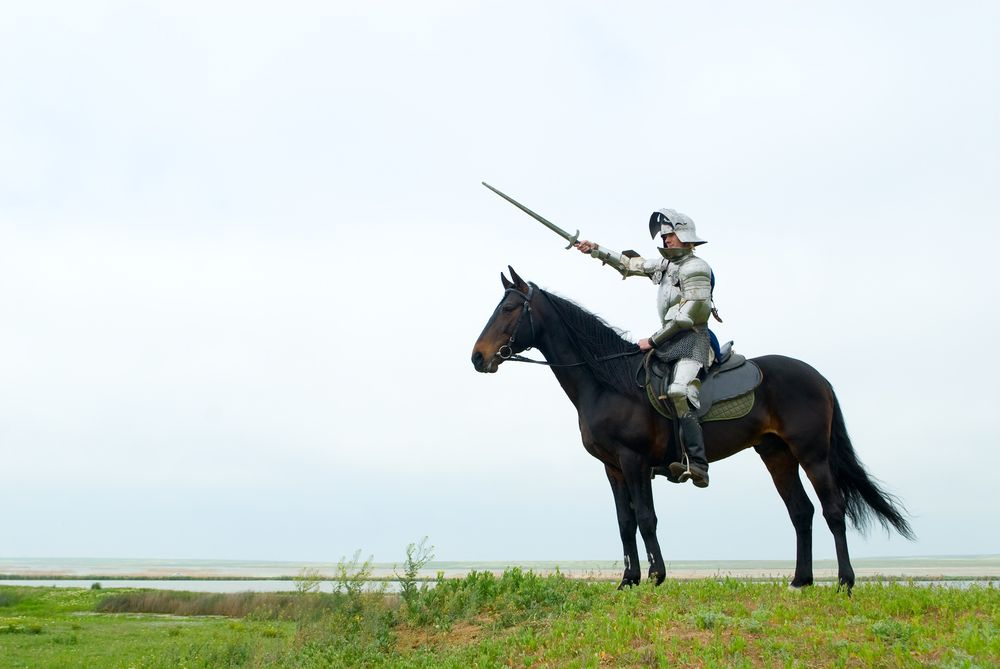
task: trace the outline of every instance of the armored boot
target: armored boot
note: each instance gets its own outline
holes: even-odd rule
[[[686,451],[685,464],[679,463],[672,463],[669,467],[671,474],[681,483],[691,479],[696,487],[704,488],[709,485],[708,471],[709,467],[706,457],[702,431],[699,422],[693,413],[689,411],[679,418],[681,440]]]

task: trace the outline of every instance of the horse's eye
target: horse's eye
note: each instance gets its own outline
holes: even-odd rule
[[[507,313],[514,311],[516,307],[513,305],[503,305],[501,308],[502,312]]]

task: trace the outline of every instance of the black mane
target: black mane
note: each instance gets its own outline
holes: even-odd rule
[[[572,301],[541,289],[542,294],[547,298],[566,327],[570,342],[601,384],[610,389],[625,395],[641,394],[635,375],[639,365],[640,355],[633,355],[605,360],[600,359],[622,353],[640,353],[637,344],[623,337],[622,331],[610,325],[603,319]]]

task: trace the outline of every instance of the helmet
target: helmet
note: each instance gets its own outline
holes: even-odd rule
[[[694,221],[689,217],[672,209],[662,209],[652,213],[649,220],[649,227],[651,239],[672,232],[676,234],[680,241],[697,245],[708,243],[697,236]]]

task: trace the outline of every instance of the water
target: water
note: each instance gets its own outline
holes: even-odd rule
[[[314,569],[327,576],[335,575],[337,566],[333,563],[280,562],[272,561],[58,558],[0,558],[0,575],[19,577],[15,579],[0,577],[0,585],[47,586],[88,588],[96,581],[104,588],[146,588],[211,592],[267,592],[294,591],[296,583],[293,578],[305,569]],[[1000,581],[1000,555],[893,558],[860,558],[852,561],[858,578],[917,579],[918,583],[966,587]],[[614,580],[621,576],[621,563],[611,560],[588,561],[525,561],[431,562],[419,575],[431,580],[440,572],[446,577],[462,577],[470,571],[489,571],[498,574],[512,566],[545,574],[558,570],[569,577]],[[675,579],[725,577],[765,579],[786,583],[791,577],[795,562],[786,560],[760,561],[728,560],[724,561],[667,561],[668,576]],[[816,579],[836,578],[836,563],[832,560],[818,560],[814,563]],[[373,566],[372,577],[391,579],[397,566],[378,562]],[[395,581],[368,583],[368,589],[386,588],[390,593],[399,589]],[[332,589],[331,583],[322,583],[324,592]]]
[[[108,581],[71,579],[24,579],[12,580],[0,579],[0,586],[89,588],[95,583],[100,583],[102,591],[120,589],[146,589],[222,593],[253,592],[296,592],[296,582],[289,580],[163,580],[145,579],[141,580],[117,579]],[[949,580],[933,580],[895,581],[907,585],[926,587],[942,587],[966,589],[972,587],[1000,587],[1000,580]],[[365,589],[369,591],[400,592],[399,584],[394,581],[367,582]],[[894,581],[861,581],[855,586],[877,585]],[[323,592],[330,592],[334,587],[328,583],[323,583],[319,590]],[[832,581],[817,582],[817,586],[832,586],[837,585]],[[789,579],[774,579],[777,583],[786,584]],[[428,583],[429,587],[434,587],[434,581]]]
[[[102,590],[139,588],[163,590],[177,590],[199,592],[230,593],[250,591],[257,592],[287,592],[296,590],[294,581],[286,580],[239,580],[235,581],[219,580],[157,580],[147,579],[139,580],[119,579],[103,581],[99,579],[91,580],[67,579],[52,580],[40,579],[8,580],[0,579],[0,585],[20,586],[82,588],[90,588],[95,582],[100,584]],[[395,582],[387,585],[396,586]],[[328,586],[323,590],[329,590]]]

